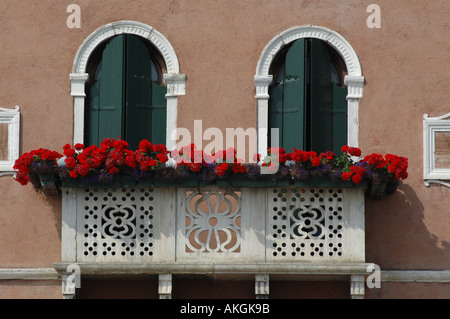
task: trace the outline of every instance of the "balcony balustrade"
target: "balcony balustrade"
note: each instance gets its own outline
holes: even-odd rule
[[[209,185],[192,187],[186,186],[180,187],[172,186],[160,187],[152,185],[79,186],[75,187],[69,185],[62,188],[62,261],[55,264],[55,268],[66,278],[72,273],[66,269],[76,263],[81,276],[107,276],[160,275],[160,297],[170,297],[172,275],[209,275],[214,276],[229,275],[254,276],[256,297],[268,297],[269,279],[308,280],[308,278],[351,279],[351,297],[361,297],[364,293],[364,281],[368,265],[365,260],[364,211],[365,187],[319,187],[292,185],[266,187],[244,187]],[[73,297],[75,293],[74,287],[63,282],[63,289],[66,296]]]

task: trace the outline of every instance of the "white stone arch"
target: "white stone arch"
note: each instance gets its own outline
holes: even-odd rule
[[[363,95],[363,91],[364,77],[363,77],[360,63],[355,51],[347,41],[338,33],[325,27],[309,25],[292,27],[276,36],[266,45],[257,64],[255,79],[255,87],[258,113],[257,117],[258,125],[258,151],[263,157],[267,151],[268,125],[268,116],[269,86],[273,79],[269,72],[270,67],[275,57],[283,47],[296,40],[303,38],[315,38],[323,40],[333,47],[341,56],[346,65],[348,74],[345,77],[344,82],[348,90],[347,100],[348,110],[348,145],[358,147],[358,118],[359,100]]]
[[[117,21],[105,25],[97,29],[86,38],[79,48],[75,57],[70,77],[71,83],[71,94],[74,98],[74,128],[73,143],[83,143],[84,139],[84,126],[85,94],[85,84],[89,76],[86,72],[87,64],[90,56],[101,43],[114,36],[121,34],[132,34],[140,36],[147,40],[157,48],[163,58],[166,65],[167,73],[163,75],[167,90],[166,98],[167,102],[166,144],[171,150],[176,142],[171,140],[171,133],[176,129],[177,121],[177,113],[178,95],[185,95],[185,86],[186,76],[179,73],[179,64],[177,56],[171,44],[162,34],[152,27],[143,23],[132,21]]]

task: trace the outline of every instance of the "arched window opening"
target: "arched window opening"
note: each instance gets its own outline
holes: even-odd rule
[[[91,55],[87,64],[87,72],[90,78],[86,84],[85,123],[84,140],[86,145],[99,145],[104,138],[115,138],[119,137],[127,141],[132,149],[137,149],[139,142],[143,139],[147,139],[155,143],[166,143],[167,102],[165,96],[168,90],[163,84],[163,76],[165,72],[163,59],[155,48],[147,41],[139,36],[131,34],[123,34],[112,37],[97,47]]]
[[[269,72],[274,78],[269,88],[268,125],[268,146],[271,146],[271,128],[278,128],[279,145],[289,151],[293,148],[305,150],[312,150],[318,153],[331,150],[338,154],[342,146],[347,144],[347,89],[344,84],[344,78],[347,73],[345,64],[338,52],[324,41],[314,38],[302,38],[288,44],[280,50],[272,62]]]

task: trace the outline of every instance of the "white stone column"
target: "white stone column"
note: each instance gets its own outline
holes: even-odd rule
[[[160,300],[161,299],[171,299],[172,297],[172,274],[160,274],[159,277],[159,285],[158,290]]]
[[[73,111],[74,112],[73,141],[74,144],[84,142],[84,124],[85,102],[85,96],[86,98],[85,89],[85,84],[89,77],[89,73],[70,73],[71,87],[71,94],[74,98]]]
[[[259,76],[255,76],[255,89],[256,93],[255,97],[257,100],[257,109],[258,143],[258,152],[263,159],[267,154],[268,138],[268,104],[270,96],[268,92],[269,86],[272,81],[272,75],[261,75]]]
[[[364,299],[365,291],[365,276],[361,275],[352,275],[351,277],[351,281],[350,286],[351,284],[350,290],[351,298],[354,299]]]
[[[353,76],[347,75],[344,80],[345,85],[346,85],[348,90],[347,99],[347,119],[348,117],[347,144],[350,146],[355,147],[359,147],[359,101],[363,95],[364,76]]]
[[[264,274],[262,275],[256,275],[255,278],[255,291],[256,299],[268,299],[270,291],[269,290],[269,274]]]

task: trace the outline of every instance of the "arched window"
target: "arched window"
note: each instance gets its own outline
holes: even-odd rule
[[[165,96],[168,90],[162,84],[162,72],[160,63],[161,59],[156,53],[155,49],[139,36],[130,34],[122,34],[111,38],[94,52],[87,66],[89,79],[86,84],[85,135],[84,140],[87,145],[99,145],[104,138],[114,138],[119,137],[127,141],[132,149],[137,149],[139,142],[143,139],[147,139],[155,143],[165,144],[166,140],[166,101]]]
[[[271,145],[270,128],[282,124],[279,132],[281,145],[289,151],[292,147],[315,150],[317,152],[336,149],[339,144],[357,147],[359,126],[358,122],[359,102],[363,95],[364,78],[362,74],[360,62],[353,48],[339,33],[324,27],[311,25],[304,25],[286,30],[272,38],[263,50],[257,65],[255,77],[255,90],[257,102],[258,152],[264,157],[267,153],[267,147]],[[292,104],[292,101],[299,101],[304,104]],[[332,100],[341,101],[332,104]]]
[[[269,89],[269,113],[268,117],[269,133],[268,145],[270,146],[272,128],[278,128],[279,141],[278,145],[291,152],[293,148],[305,150],[312,150],[318,153],[331,150],[338,154],[342,146],[347,144],[347,89],[343,84],[343,78],[346,73],[345,65],[336,51],[321,39],[305,38],[294,41],[282,49],[277,55],[272,63],[270,73],[274,77]]]
[[[156,143],[165,143],[169,150],[174,148],[177,139],[172,136],[177,127],[178,97],[185,94],[186,74],[179,74],[179,63],[174,49],[168,40],[153,27],[139,22],[123,20],[110,23],[100,27],[90,34],[78,49],[70,76],[73,101],[74,122],[73,131],[73,143],[96,144],[103,134],[115,138],[119,136],[130,141],[133,148],[136,139],[144,136]],[[122,125],[110,125],[119,121]],[[142,92],[136,95],[136,91]]]

